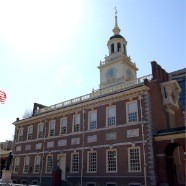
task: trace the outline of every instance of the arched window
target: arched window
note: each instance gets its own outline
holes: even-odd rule
[[[117,51],[120,51],[121,49],[121,43],[118,42],[117,45]]]
[[[111,53],[114,53],[114,44],[111,44]]]
[[[126,54],[126,46],[124,45],[123,44],[124,54]]]

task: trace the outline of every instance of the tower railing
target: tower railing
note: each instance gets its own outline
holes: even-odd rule
[[[68,100],[63,102],[57,103],[57,104],[42,108],[38,110],[35,110],[35,115],[36,115],[47,112],[52,111],[69,106],[87,101],[98,98],[99,97],[103,96],[107,94],[113,93],[120,90],[124,90],[129,88],[130,87],[143,83],[145,78],[146,79],[150,80],[152,79],[152,75],[148,75],[135,79],[136,80],[127,81],[123,83],[118,84],[107,88],[102,89],[94,90],[90,93],[79,97]]]

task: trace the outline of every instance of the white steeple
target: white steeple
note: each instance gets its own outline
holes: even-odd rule
[[[135,64],[136,63],[131,62],[130,58],[127,54],[126,48],[127,42],[124,37],[120,34],[120,29],[118,25],[117,11],[115,6],[115,25],[112,31],[113,31],[114,35],[112,35],[109,39],[107,44],[109,52],[109,56],[105,56],[105,60],[103,62],[101,61],[99,66],[98,67],[100,70],[100,87],[101,89],[113,86],[117,84],[124,83],[124,82],[136,79],[136,71],[138,70]]]
[[[114,35],[119,35],[120,31],[120,28],[118,26],[117,15],[117,11],[115,6],[115,26],[113,30]]]

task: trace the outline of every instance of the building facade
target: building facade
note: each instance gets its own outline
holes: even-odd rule
[[[15,125],[15,141],[13,151],[14,156],[12,180],[17,183],[51,185],[54,177],[59,173],[61,183],[73,185],[102,186],[166,185],[172,185],[177,184],[182,186],[185,182],[185,162],[181,162],[185,158],[186,150],[184,144],[185,138],[184,117],[178,101],[181,90],[176,80],[170,80],[167,72],[158,65],[155,61],[151,62],[152,68],[152,74],[138,79],[136,73],[138,69],[127,54],[126,46],[127,42],[124,37],[120,35],[120,30],[118,26],[116,14],[115,19],[114,34],[107,43],[109,55],[105,57],[105,61],[101,62],[98,67],[100,71],[100,90],[94,90],[88,94],[50,106],[44,106],[35,102],[33,116],[29,118],[21,120],[17,119],[13,124]],[[165,163],[170,156],[173,164],[182,156],[177,170],[170,166],[171,172],[175,179],[173,180],[169,178],[168,165]],[[162,131],[173,130],[174,135],[167,133]],[[170,144],[171,148],[165,152]]]

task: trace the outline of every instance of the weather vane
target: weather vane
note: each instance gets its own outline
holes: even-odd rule
[[[117,14],[117,11],[115,6],[115,14]]]

